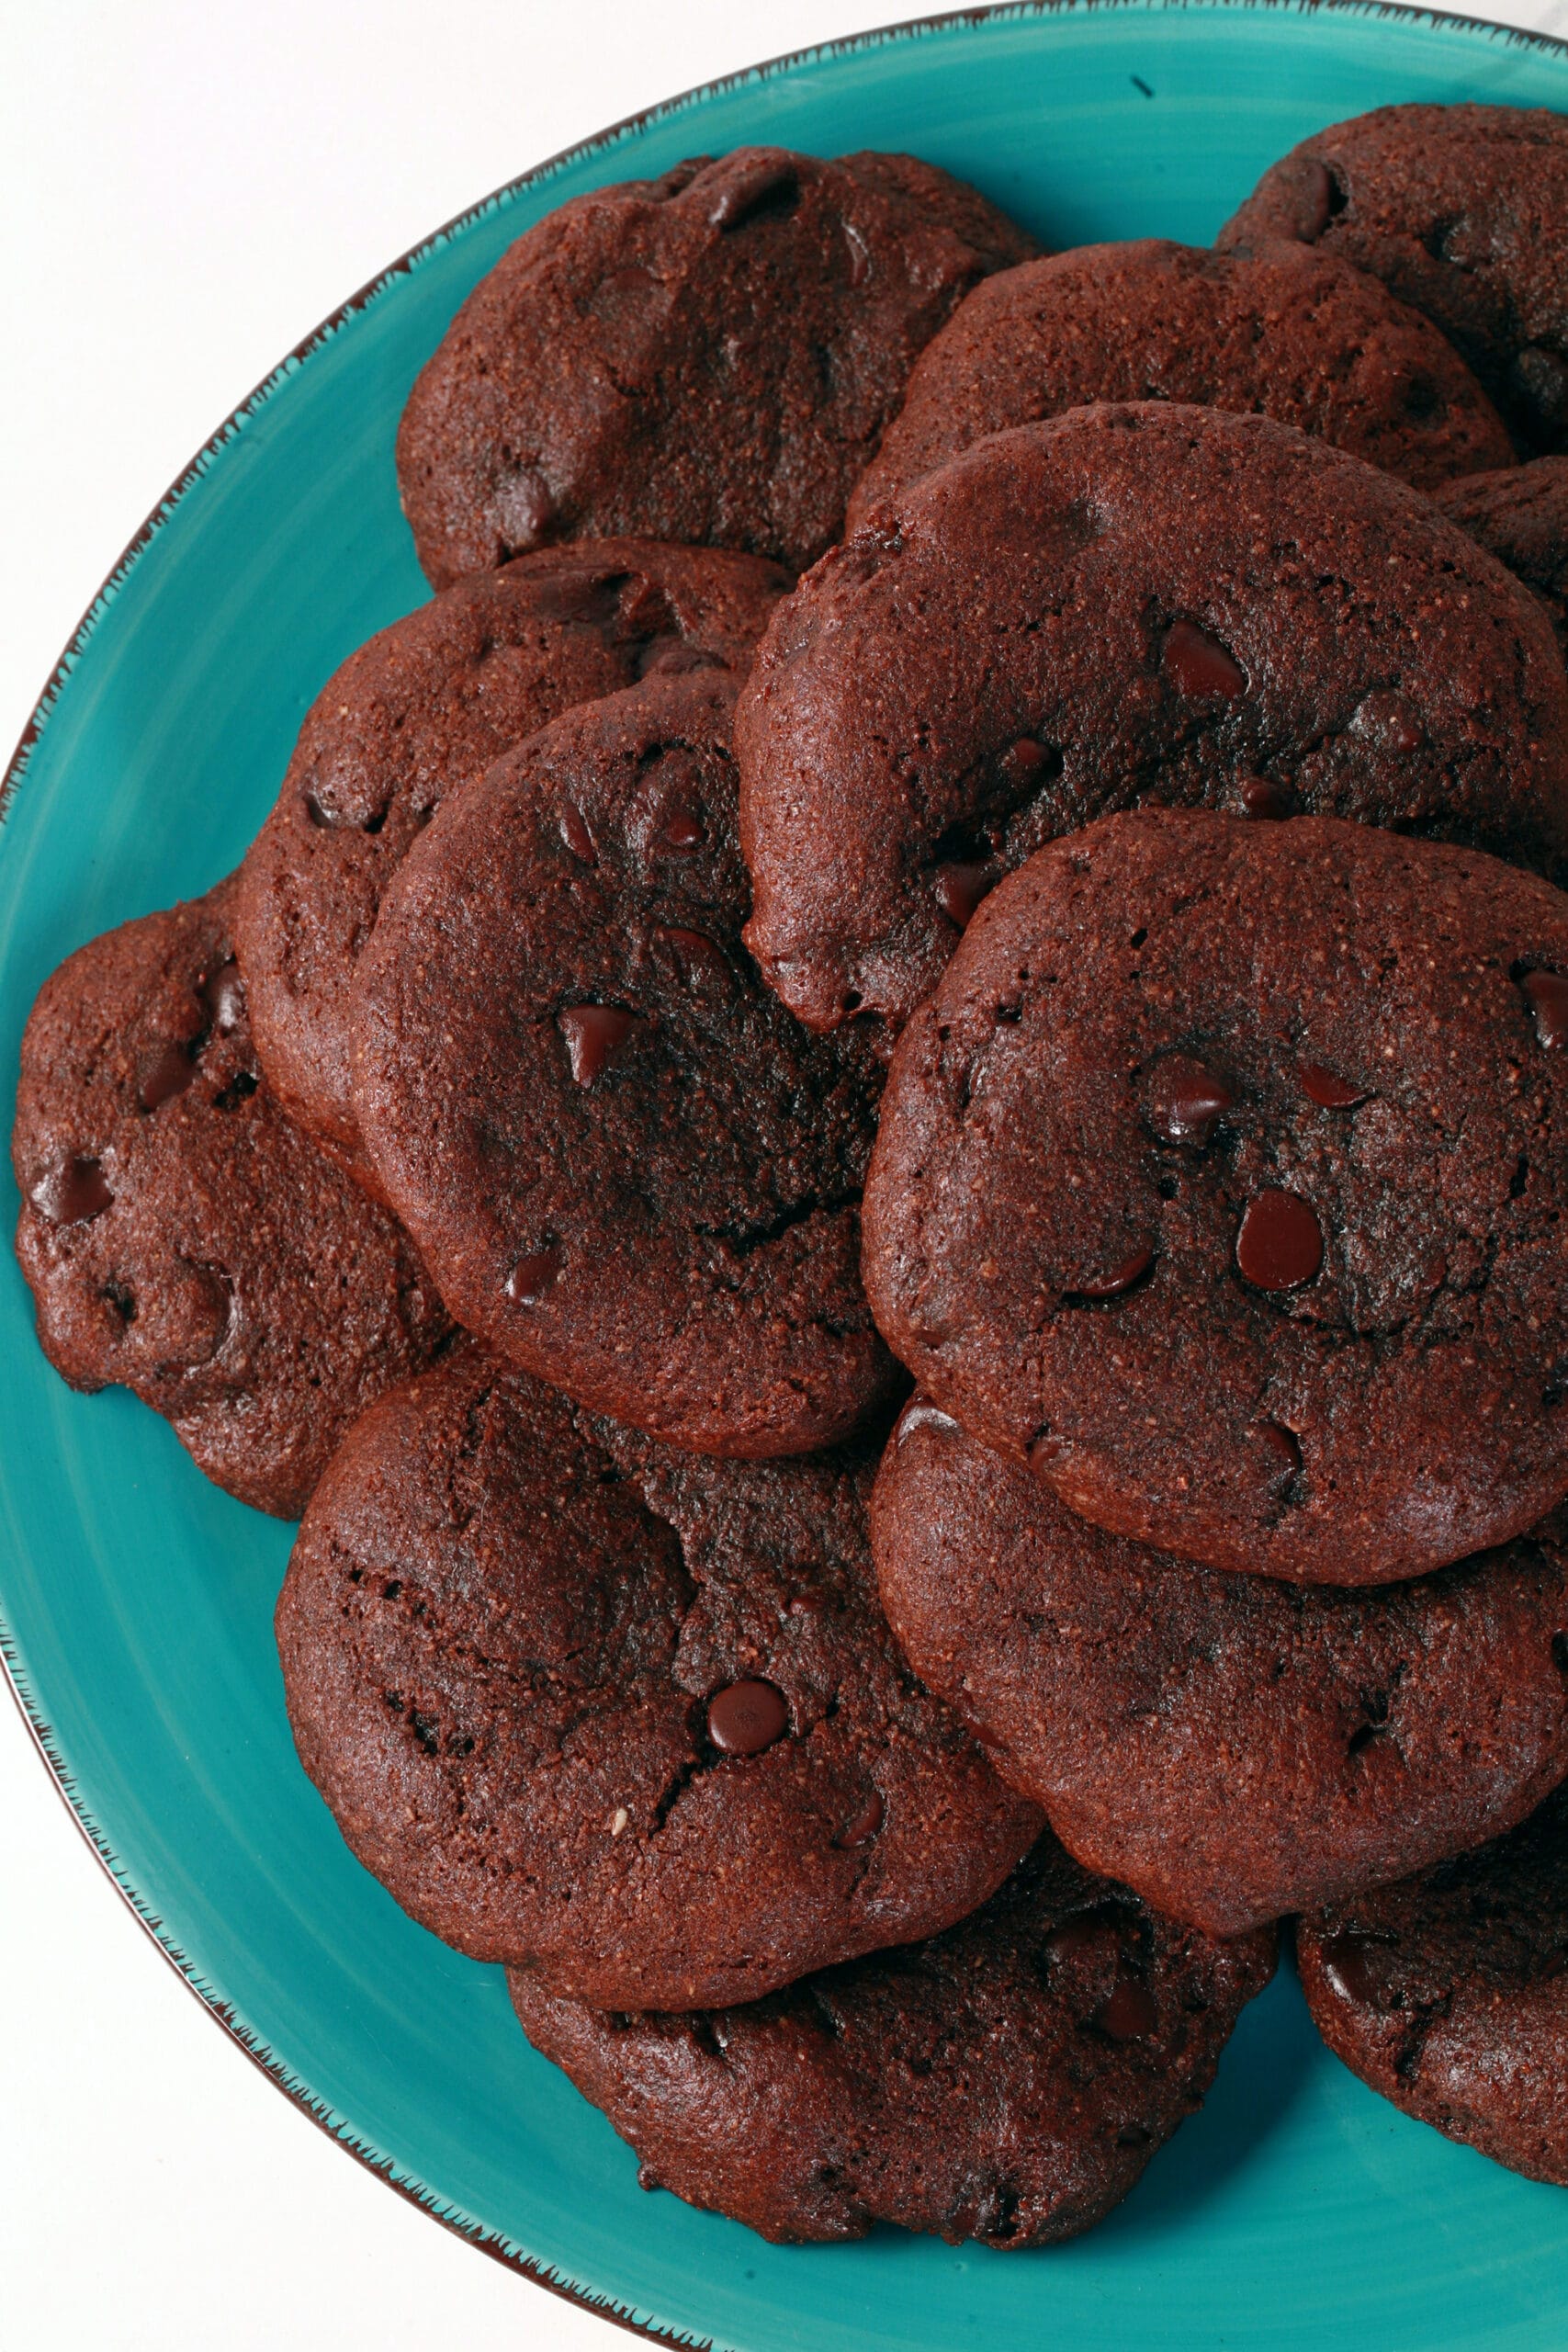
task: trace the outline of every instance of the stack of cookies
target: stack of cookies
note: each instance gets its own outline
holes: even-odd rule
[[[320,693],[270,816],[237,876],[84,947],[46,983],[26,1035],[16,1133],[21,1253],[47,1354],[74,1385],[130,1385],[230,1492],[302,1522],[276,1614],[295,1741],[355,1854],[434,1934],[507,1973],[524,2030],[613,2120],[655,2184],[784,2240],[856,2236],[878,2220],[1017,2248],[1092,2224],[1196,2104],[1293,1918],[1307,1998],[1330,2046],[1397,2104],[1540,2178],[1568,2172],[1568,122],[1503,108],[1405,107],[1324,131],[1270,171],[1209,252],[1151,241],[1047,254],[974,190],[908,156],[746,151],[576,199],[523,236],[461,309],[405,408],[396,459],[432,602],[363,646]]]

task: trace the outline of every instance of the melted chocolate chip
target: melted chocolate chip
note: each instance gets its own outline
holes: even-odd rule
[[[1208,1144],[1221,1117],[1234,1106],[1234,1096],[1224,1083],[1197,1059],[1181,1055],[1170,1055],[1156,1064],[1148,1090],[1148,1120],[1156,1135],[1168,1144],[1202,1147]]]
[[[1532,1012],[1538,1042],[1546,1048],[1557,1048],[1568,1042],[1568,978],[1545,969],[1527,973],[1518,984]]]
[[[849,254],[849,281],[852,287],[858,288],[868,280],[872,273],[872,260],[869,249],[862,233],[852,222],[845,220],[842,224]]]
[[[1322,1946],[1321,1955],[1325,1970],[1334,1989],[1343,1997],[1357,2004],[1376,2003],[1376,1990],[1368,1960],[1368,1946],[1363,1939],[1349,1932],[1341,1932],[1327,1939]]]
[[[1045,1951],[1051,1962],[1059,1962],[1105,1951],[1120,1942],[1117,1922],[1111,1911],[1102,1908],[1071,1917],[1053,1929],[1045,1940]]]
[[[500,488],[495,500],[495,514],[511,550],[523,553],[541,543],[555,519],[555,504],[547,484],[537,471],[528,469],[520,471]]]
[[[1048,773],[1060,771],[1063,757],[1055,746],[1026,735],[1018,739],[1001,754],[998,764],[1010,784],[1024,788]]]
[[[798,171],[793,157],[762,154],[745,165],[735,167],[711,202],[707,216],[709,224],[722,232],[732,232],[765,209],[775,212],[792,205],[798,193]]]
[[[1158,2007],[1146,1987],[1131,1977],[1121,1977],[1096,2016],[1095,2024],[1110,2038],[1119,2042],[1152,2037],[1159,2030]]]
[[[1358,1087],[1326,1066],[1303,1061],[1297,1066],[1297,1075],[1302,1090],[1313,1102],[1324,1108],[1340,1110],[1355,1107],[1368,1100],[1371,1090]]]
[[[1166,633],[1161,651],[1162,670],[1179,694],[1190,697],[1238,698],[1247,691],[1246,674],[1224,643],[1190,620],[1179,619],[1172,623]]]
[[[150,1112],[186,1091],[197,1075],[197,1065],[189,1046],[170,1043],[162,1048],[145,1069],[139,1086],[139,1100],[142,1110]]]
[[[1258,775],[1248,775],[1238,779],[1236,790],[1243,815],[1256,821],[1278,821],[1286,820],[1295,812],[1293,797],[1285,786],[1271,779]]]
[[[1317,1218],[1309,1204],[1293,1193],[1271,1188],[1257,1194],[1247,1205],[1238,1230],[1235,1250],[1237,1266],[1247,1282],[1263,1290],[1276,1292],[1295,1288],[1313,1280],[1322,1267],[1323,1239]]]
[[[1315,155],[1300,158],[1295,171],[1294,207],[1297,233],[1302,243],[1314,243],[1321,235],[1335,209],[1336,185],[1325,165]]]
[[[514,1304],[527,1306],[536,1304],[553,1286],[561,1270],[562,1255],[558,1246],[551,1244],[540,1250],[524,1257],[514,1265],[504,1285],[504,1295]]]
[[[562,804],[558,820],[560,837],[572,854],[581,862],[591,864],[595,862],[595,846],[588,826],[580,809],[570,801]]]
[[[880,1832],[885,1817],[885,1807],[880,1792],[874,1789],[843,1826],[834,1842],[840,1849],[854,1849],[868,1843]]]
[[[1154,1264],[1155,1252],[1151,1247],[1143,1247],[1134,1251],[1112,1269],[1077,1283],[1068,1295],[1090,1301],[1105,1300],[1121,1295],[1134,1287]]]
[[[899,1419],[895,1431],[896,1442],[900,1444],[917,1430],[923,1428],[943,1432],[955,1431],[959,1425],[953,1417],[924,1398],[916,1398],[906,1408]]]
[[[588,1004],[564,1009],[558,1016],[558,1025],[567,1046],[572,1077],[579,1085],[588,1086],[598,1078],[643,1018],[622,1007]]]
[[[30,1191],[29,1201],[41,1216],[56,1226],[70,1226],[88,1222],[108,1209],[114,1197],[97,1158],[69,1156],[46,1171]]]
[[[201,999],[209,1014],[213,1027],[222,1034],[231,1033],[244,1020],[246,1009],[244,987],[237,961],[230,956],[208,977],[200,990]]]
[[[776,1742],[788,1729],[788,1709],[783,1694],[771,1681],[747,1678],[719,1690],[708,1701],[707,1732],[713,1746],[725,1755],[750,1757],[761,1753]]]
[[[1266,1419],[1257,1424],[1257,1435],[1274,1458],[1276,1476],[1292,1477],[1300,1474],[1303,1464],[1302,1449],[1295,1433],[1283,1424],[1271,1419]]]
[[[682,850],[694,847],[703,840],[703,831],[700,822],[692,813],[678,808],[666,820],[660,837],[666,846]]]
[[[994,886],[997,877],[993,867],[987,863],[952,862],[938,868],[933,886],[940,907],[960,931],[966,929],[980,903]]]

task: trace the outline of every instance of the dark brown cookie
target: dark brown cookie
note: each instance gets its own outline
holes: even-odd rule
[[[1404,1876],[1511,1827],[1568,1773],[1568,1539],[1555,1520],[1502,1550],[1426,1578],[1370,1592],[1318,1590],[1201,1568],[1101,1531],[1076,1516],[1025,1467],[987,1451],[926,1399],[908,1408],[884,1458],[872,1506],[873,1545],[887,1618],[913,1668],[984,1739],[1002,1772],[1042,1805],[1073,1853],[1167,1912],[1223,1936]]]
[[[715,663],[744,668],[788,574],[751,558],[620,540],[544,551],[457,586],[368,640],[333,676],[308,716],[276,804],[243,865],[234,922],[258,1052],[273,1089],[301,1125],[367,1175],[353,1115],[349,1004],[354,969],[390,878],[438,805],[565,708],[624,688],[648,672]]]
[[[908,1675],[881,1615],[864,1524],[875,1446],[783,1464],[737,1465],[679,1453],[581,1414],[556,1393],[470,1351],[384,1401],[357,1425],[321,1484],[297,1543],[276,1614],[288,1702],[299,1753],[355,1851],[414,1917],[475,1958],[536,1964],[562,1990],[623,2010],[750,1999],[818,1965],[944,1928],[988,1897],[1038,1834],[1040,1815],[998,1781],[967,1732]]]
[[[979,443],[880,511],[876,526],[833,552],[776,610],[739,709],[742,841],[757,894],[747,938],[773,985],[803,1021],[825,1030],[858,1010],[895,1026],[929,993],[985,888],[1049,839],[1141,798],[1278,815],[1300,808],[1461,840],[1551,870],[1568,854],[1568,679],[1541,608],[1474,541],[1404,483],[1274,421],[1162,402],[1083,409]]]
[[[1431,319],[1463,355],[1506,415],[1524,451],[1560,448],[1568,439],[1568,118],[1550,111],[1494,106],[1409,104],[1384,107],[1317,132],[1272,166],[1215,241],[1221,248],[1266,237],[1290,237],[1341,256],[1382,279],[1396,296]]]
[[[1533,2179],[1568,2186],[1568,1792],[1556,1792],[1526,1824],[1476,1852],[1302,1922],[1298,1940],[1302,1982],[1312,2014],[1327,2044],[1353,2072],[1400,2109]]]
[[[859,1280],[859,1197],[874,1129],[881,1065],[868,1038],[813,1039],[765,989],[739,943],[749,888],[735,839],[736,778],[728,738],[735,685],[724,672],[657,679],[559,718],[441,813],[399,874],[359,967],[356,1114],[383,1193],[411,1226],[458,1317],[505,1356],[596,1408],[699,1450],[746,1455],[799,1453],[844,1436],[891,1391],[897,1372],[875,1333]]]
[[[122,1383],[169,1420],[204,1474],[245,1502],[284,1517],[298,1517],[343,1432],[381,1391],[428,1363],[451,1329],[434,1287],[405,1236],[285,1115],[258,1074],[232,944],[233,878],[195,901],[124,924],[75,952],[41,989],[24,1036],[13,1152],[23,1203],[16,1247],[36,1304],[39,1340],[57,1371],[80,1389]]]
[[[882,1330],[934,1399],[982,1439],[1032,1465],[1069,1506],[1111,1531],[1222,1567],[1343,1586],[1393,1582],[1464,1558],[1531,1529],[1568,1491],[1568,897],[1481,854],[1316,818],[1263,826],[1205,812],[1150,809],[1110,818],[1041,852],[985,905],[933,998],[908,1024],[894,1056],[865,1204],[864,1276]]]
[[[1527,464],[1457,481],[1431,493],[1438,505],[1521,580],[1544,604],[1562,646],[1568,648],[1568,455],[1543,457]]]
[[[570,200],[523,235],[469,296],[414,387],[398,435],[399,483],[423,568],[436,586],[555,539],[628,534],[738,548],[806,566],[839,537],[847,496],[902,397],[913,359],[979,277],[1036,253],[1036,243],[964,183],[908,155],[863,153],[830,161],[755,146],[682,164],[658,181],[615,185]]]
[[[1127,2194],[1158,2147],[1201,2102],[1242,2007],[1267,1984],[1275,1962],[1272,1930],[1223,1944],[1155,1916],[1123,1889],[1078,1868],[1048,1834],[985,1908],[935,1939],[832,1968],[753,2004],[683,2015],[609,2015],[566,1997],[535,1974],[512,1972],[513,2000],[530,2041],[564,2070],[642,2158],[641,2179],[783,2242],[858,2238],[877,2221],[1011,2250],[1065,2238],[1089,2228]]]
[[[904,404],[849,503],[848,528],[861,528],[878,506],[983,436],[1097,401],[1168,400],[1268,416],[1328,441],[1423,488],[1482,469],[1510,465],[1514,452],[1503,422],[1464,362],[1428,321],[1395,300],[1380,281],[1335,256],[1281,239],[1225,254],[1151,239],[1081,247],[998,274],[979,285],[916,362]]]

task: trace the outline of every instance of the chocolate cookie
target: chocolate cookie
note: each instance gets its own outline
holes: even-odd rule
[[[985,435],[1094,401],[1162,399],[1266,415],[1326,440],[1425,489],[1475,469],[1510,465],[1514,452],[1503,422],[1468,368],[1432,323],[1394,299],[1380,281],[1336,256],[1280,239],[1226,254],[1152,239],[1081,247],[1001,273],[979,285],[916,362],[904,404],[849,503],[849,529],[866,524],[876,507]]]
[[[878,2221],[1006,2249],[1066,2238],[1091,2226],[1127,2194],[1157,2148],[1201,2103],[1241,2009],[1267,1983],[1275,1962],[1272,1931],[1222,1944],[1156,1916],[1122,1888],[1082,1871],[1047,1834],[986,1907],[935,1939],[827,1970],[753,2005],[682,2015],[610,2015],[569,1998],[531,1973],[512,1972],[513,2000],[530,2042],[564,2070],[642,2158],[641,2179],[783,2242],[857,2238]]]
[[[1522,581],[1544,604],[1562,646],[1568,648],[1568,455],[1542,457],[1529,463],[1455,481],[1432,493],[1437,503]]]
[[[1416,1576],[1524,1533],[1568,1492],[1568,897],[1481,854],[1317,818],[1264,826],[1199,811],[1148,809],[1111,818],[1040,853],[984,907],[933,998],[910,1022],[894,1056],[865,1204],[864,1277],[881,1329],[934,1399],[979,1437],[1033,1467],[1068,1506],[1109,1530],[1214,1566],[1314,1583],[1371,1585]]]
[[[428,1363],[451,1331],[434,1287],[406,1237],[287,1117],[258,1074],[232,944],[233,877],[200,899],[124,924],[76,951],[43,986],[25,1033],[12,1154],[23,1201],[16,1244],[47,1356],[73,1387],[124,1384],[169,1420],[204,1474],[243,1501],[283,1517],[298,1517],[340,1437],[372,1398]]]
[[[523,235],[469,296],[415,385],[398,433],[398,479],[422,566],[436,587],[552,540],[628,534],[743,549],[804,567],[839,537],[847,496],[902,397],[913,359],[980,277],[1035,254],[1036,243],[965,184],[910,156],[861,153],[832,161],[755,146],[681,164],[660,179],[604,187],[568,202]]]
[[[745,667],[788,574],[751,558],[621,541],[545,551],[460,584],[368,640],[333,675],[308,716],[276,807],[243,865],[234,922],[258,1051],[270,1083],[293,1115],[366,1176],[352,1110],[349,1001],[355,967],[389,880],[437,805],[567,707],[625,688],[646,672],[716,663]]]
[[[396,878],[358,970],[356,1114],[382,1190],[419,1240],[457,1317],[502,1354],[597,1408],[696,1449],[750,1456],[802,1452],[846,1435],[892,1388],[897,1372],[874,1331],[859,1280],[859,1198],[874,1128],[881,1064],[863,1034],[821,1042],[801,1029],[761,983],[739,943],[749,888],[735,839],[736,777],[728,740],[735,684],[724,672],[659,678],[558,718],[442,811]]]
[[[877,526],[838,548],[776,609],[738,714],[742,839],[756,890],[748,942],[785,1003],[818,1030],[860,1011],[895,1027],[929,993],[985,888],[1049,839],[1140,799],[1203,804],[1267,817],[1307,809],[1464,841],[1551,869],[1568,854],[1568,680],[1541,608],[1474,541],[1402,482],[1271,420],[1161,402],[1083,409],[979,443],[878,512]]]
[[[751,1999],[816,1966],[943,1928],[988,1897],[1037,1836],[1041,1816],[997,1779],[967,1732],[908,1675],[880,1612],[864,1525],[874,1446],[783,1464],[737,1465],[679,1453],[581,1414],[558,1394],[468,1350],[366,1415],[329,1468],[306,1517],[277,1607],[277,1630],[290,1716],[300,1755],[355,1853],[416,1918],[474,1957],[536,1965],[558,1989],[622,2010]]]
[[[1383,280],[1396,296],[1431,319],[1462,353],[1508,419],[1524,451],[1549,450],[1568,443],[1568,118],[1547,110],[1491,106],[1409,104],[1384,107],[1317,132],[1272,166],[1215,241],[1221,248],[1266,237],[1291,237],[1343,257]]]
[[[913,1668],[983,1738],[1003,1773],[1046,1809],[1055,1828],[1082,1862],[1122,1880],[1161,1910],[1222,1936],[1385,1883],[1472,1846],[1516,1824],[1568,1773],[1568,1532],[1554,1520],[1501,1550],[1426,1578],[1370,1592],[1316,1590],[1200,1567],[1104,1532],[1071,1513],[1026,1467],[988,1452],[927,1400],[907,1408],[882,1464],[872,1505],[873,1545],[887,1618]]]
[[[1568,1790],[1560,1790],[1524,1825],[1479,1851],[1301,1923],[1298,1940],[1302,1982],[1312,2014],[1327,2044],[1352,2071],[1400,2109],[1529,2177],[1568,2187]]]

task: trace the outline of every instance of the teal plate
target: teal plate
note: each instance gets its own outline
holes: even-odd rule
[[[291,1753],[269,1623],[289,1534],[205,1486],[164,1425],[122,1394],[75,1397],[45,1368],[9,1253],[0,1270],[0,1361],[6,1362],[0,1544],[6,1657],[44,1754],[107,1867],[198,1994],[284,2086],[355,2152],[444,2220],[548,2283],[647,2329],[757,2352],[1058,2342],[1082,2347],[1379,2346],[1381,2352],[1561,2346],[1568,2310],[1568,2197],[1514,2177],[1378,2102],[1319,2048],[1288,1975],[1244,2017],[1210,2100],[1105,2226],[1064,2248],[1006,2256],[879,2231],[859,2246],[784,2250],[637,2187],[630,2153],[515,2030],[500,1973],[464,1962],[412,1924],[350,1858]],[[424,594],[395,498],[391,435],[408,386],[463,294],[522,230],[570,194],[742,142],[909,149],[972,179],[1055,244],[1155,232],[1205,243],[1270,159],[1314,128],[1387,101],[1481,99],[1568,108],[1568,50],[1519,33],[1398,11],[1141,6],[1006,10],[919,25],[805,54],[682,98],[533,173],[439,235],[328,322],[223,426],[130,549],[74,639],[12,771],[0,843],[0,1066],[9,1072],[33,992],[61,956],[104,926],[200,890],[236,863],[271,801],[306,705],[335,663]]]

